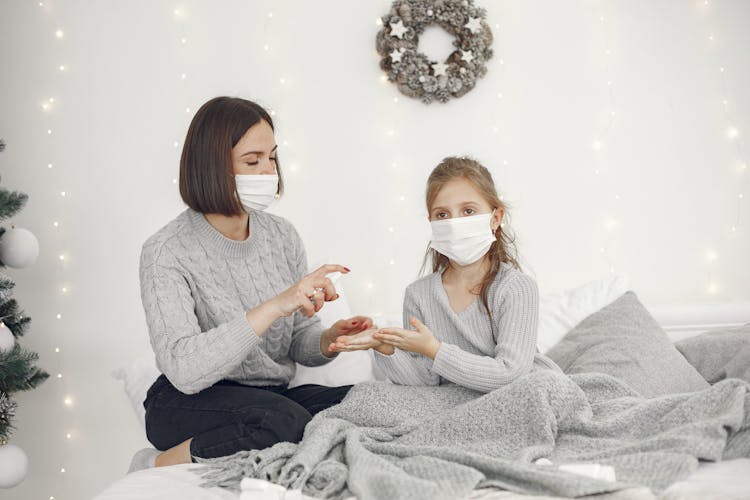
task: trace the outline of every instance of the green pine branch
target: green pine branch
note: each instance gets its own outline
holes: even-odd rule
[[[0,303],[0,319],[11,331],[16,338],[23,336],[26,331],[31,320],[31,318],[24,316],[23,311],[19,309],[16,299],[10,299],[3,303]]]
[[[2,221],[12,217],[22,209],[28,200],[28,195],[25,194],[18,191],[9,191],[6,189],[0,189],[0,221]]]
[[[34,365],[38,359],[38,354],[34,352],[27,350],[16,344],[10,351],[0,352],[0,391],[10,394],[20,391],[26,391],[34,388],[47,379],[49,375]]]
[[[15,285],[14,281],[9,277],[5,275],[1,274],[0,275],[0,290],[11,290]]]

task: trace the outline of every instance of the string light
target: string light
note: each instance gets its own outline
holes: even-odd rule
[[[725,134],[736,155],[734,162],[737,166],[734,170],[734,175],[745,176],[746,164],[741,143],[741,133],[737,126],[730,105],[730,101],[727,91],[727,76],[729,72],[726,66],[719,64],[718,70],[721,95],[721,108],[724,114],[724,120]],[[727,224],[728,229],[724,234],[729,241],[734,240],[737,233],[741,228],[742,203],[747,183],[747,177],[738,178],[737,206],[734,220]],[[720,292],[720,287],[713,275],[714,269],[714,264],[718,258],[717,252],[712,249],[707,252],[706,257],[708,264],[708,274],[706,290],[708,294],[714,295]],[[711,50],[719,50],[713,43],[716,39],[715,33],[707,31],[707,39]],[[704,9],[704,19],[709,19],[710,9]],[[709,6],[708,0],[703,5]]]

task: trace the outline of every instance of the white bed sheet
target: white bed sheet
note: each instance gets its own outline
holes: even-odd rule
[[[201,477],[190,470],[198,467],[194,463],[174,466],[149,469],[130,474],[117,481],[95,498],[95,500],[238,500],[240,495],[221,488],[203,488],[198,485],[202,482]],[[647,488],[627,490],[616,494],[601,496],[609,500],[641,499],[676,500],[750,500],[750,459],[744,458],[717,463],[701,464],[698,470],[682,481],[673,484],[659,496],[653,496]],[[557,497],[531,496],[521,495],[504,491],[484,489],[476,491],[469,497],[473,500],[549,500]],[[267,500],[261,493],[255,495],[244,493],[241,500],[260,499]],[[294,498],[300,498],[298,492]]]

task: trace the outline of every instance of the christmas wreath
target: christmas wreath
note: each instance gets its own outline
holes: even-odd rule
[[[382,17],[383,26],[376,36],[376,48],[381,57],[380,66],[387,74],[389,80],[395,83],[403,94],[429,103],[435,100],[446,102],[452,97],[461,97],[474,87],[478,78],[484,77],[487,70],[485,64],[492,56],[491,44],[493,37],[486,20],[486,10],[473,5],[473,0],[395,0],[392,5],[389,13]],[[417,50],[420,36],[429,25],[439,25],[455,38],[453,43],[456,48],[444,62],[432,61]]]

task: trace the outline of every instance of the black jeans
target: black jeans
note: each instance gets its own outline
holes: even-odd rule
[[[222,381],[196,394],[186,395],[175,388],[163,374],[149,388],[144,404],[146,411],[145,419],[147,439],[159,450],[166,450],[191,438],[190,453],[192,457],[211,458],[230,455],[242,450],[263,449],[283,441],[296,442],[301,440],[305,426],[316,413],[340,402],[352,386],[328,387],[313,385],[305,385],[289,389],[285,386],[253,387],[230,381]]]

